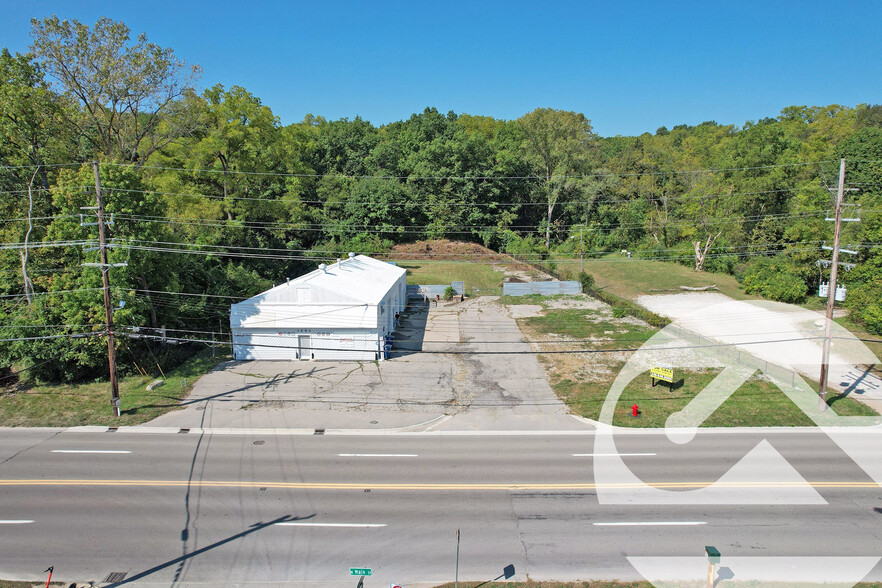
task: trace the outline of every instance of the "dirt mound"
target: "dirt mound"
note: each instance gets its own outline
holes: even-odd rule
[[[460,261],[498,261],[513,262],[512,258],[508,255],[499,253],[475,243],[444,240],[425,240],[412,243],[395,245],[386,256],[391,259],[422,260],[430,259],[435,260]]]

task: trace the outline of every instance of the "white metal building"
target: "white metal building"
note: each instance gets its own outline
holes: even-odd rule
[[[403,310],[407,300],[405,270],[394,265],[365,256],[350,253],[349,258],[330,265],[321,264],[318,269],[231,306],[230,323],[236,359],[287,360],[295,359],[336,360],[367,360],[384,359],[384,338],[394,330],[395,315]]]

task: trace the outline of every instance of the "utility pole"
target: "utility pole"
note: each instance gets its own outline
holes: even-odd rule
[[[825,329],[820,376],[819,393],[819,411],[824,412],[827,407],[826,401],[829,366],[829,359],[831,343],[832,327],[839,254],[839,248],[842,218],[842,207],[845,190],[844,186],[845,174],[845,158],[841,158],[839,178],[835,209],[834,237],[831,268],[826,312]]]
[[[584,253],[583,232],[582,227],[580,227],[580,272],[584,273]]]
[[[111,389],[111,403],[115,416],[120,417],[120,403],[116,364],[114,334],[113,311],[111,301],[109,279],[108,273],[111,266],[108,263],[103,204],[101,190],[99,170],[99,162],[93,161],[93,167],[95,182],[99,240],[100,269],[102,274],[103,297],[108,339],[108,355]]]

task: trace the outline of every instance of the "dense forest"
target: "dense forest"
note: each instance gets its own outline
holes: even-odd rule
[[[283,126],[270,108],[245,88],[201,85],[200,70],[142,36],[133,38],[126,25],[103,18],[92,26],[52,18],[33,21],[30,53],[0,53],[0,339],[0,367],[23,369],[47,381],[78,380],[106,373],[105,321],[95,215],[96,183],[93,161],[99,162],[102,196],[108,217],[108,254],[116,323],[136,334],[163,325],[178,338],[209,339],[227,325],[229,304],[349,252],[384,253],[397,243],[440,238],[470,241],[573,271],[563,260],[629,249],[634,258],[658,259],[738,276],[747,290],[779,301],[800,302],[813,293],[829,271],[816,262],[829,258],[833,224],[827,220],[842,158],[846,158],[846,216],[861,218],[845,227],[842,243],[848,246],[847,305],[870,332],[882,331],[882,105],[788,106],[777,117],[735,124],[680,125],[633,137],[599,137],[584,114],[539,107],[515,120],[426,109],[402,121],[376,126],[360,118],[329,120],[313,114],[298,123]],[[123,339],[119,346],[122,367],[131,345],[149,343]]]

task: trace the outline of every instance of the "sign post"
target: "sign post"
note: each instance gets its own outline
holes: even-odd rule
[[[721,558],[721,554],[719,550],[713,546],[705,546],[705,552],[708,560],[707,585],[708,588],[714,588],[716,571],[716,565],[720,563]]]

